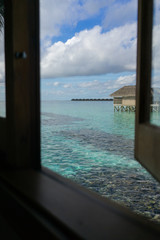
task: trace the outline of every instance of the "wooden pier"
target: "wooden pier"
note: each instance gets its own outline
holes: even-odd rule
[[[71,101],[113,101],[113,99],[109,99],[108,98],[104,99],[71,99]]]
[[[160,112],[160,105],[158,104],[151,104],[150,107],[150,111],[153,112]]]
[[[125,112],[135,112],[136,110],[136,106],[131,106],[117,105],[115,103],[114,107],[114,111],[120,112],[118,111]]]
[[[121,112],[135,112],[136,110],[136,106],[127,106],[120,104],[114,104],[114,111]],[[150,112],[160,112],[160,105],[158,104],[151,104],[150,107]]]

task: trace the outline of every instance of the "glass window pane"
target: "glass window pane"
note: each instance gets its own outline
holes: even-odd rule
[[[4,13],[4,5],[2,0],[0,2],[0,117],[5,117],[6,113],[5,104],[5,68],[4,51],[4,17],[3,19]]]
[[[159,203],[160,186],[134,158],[134,134],[135,112],[135,90],[136,68],[137,26],[137,0],[121,1],[92,0],[72,1],[62,0],[58,1],[48,0],[41,0],[41,98],[41,117],[42,143],[41,147],[42,157],[42,165],[49,168],[57,173],[73,180],[87,188],[124,205],[136,212],[143,214],[151,219],[156,221],[160,220]]]
[[[152,72],[151,91],[151,105],[150,109],[151,109],[150,117],[151,121],[152,124],[160,126],[160,0],[154,0],[154,4],[153,21],[152,40]]]

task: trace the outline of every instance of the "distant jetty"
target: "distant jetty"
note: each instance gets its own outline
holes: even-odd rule
[[[71,99],[71,101],[113,101],[113,99]]]

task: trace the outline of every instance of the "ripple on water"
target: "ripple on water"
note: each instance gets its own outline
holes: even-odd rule
[[[52,111],[47,113],[42,113],[42,161],[43,165],[64,176],[72,179],[78,183],[98,193],[103,196],[123,204],[138,213],[142,213],[146,216],[153,220],[160,221],[160,204],[159,200],[160,196],[160,188],[158,184],[134,159],[134,143],[133,139],[134,133],[134,114],[120,113],[114,114],[110,114],[110,110],[104,111],[104,107],[101,109],[101,104],[97,103],[96,111],[90,108],[93,106],[89,103],[89,109],[85,103],[86,112],[83,115],[84,106],[81,102],[80,106],[83,108],[77,110],[78,104],[76,104],[76,111],[74,116],[54,113]],[[66,113],[66,104],[62,111],[62,112]],[[59,106],[57,111],[60,112]],[[102,104],[106,107],[108,105]]]
[[[116,167],[100,167],[96,169],[94,167],[87,172],[81,170],[77,172],[76,177],[72,176],[72,179],[81,185],[96,192],[105,197],[109,198],[126,206],[132,210],[139,214],[143,214],[154,221],[160,221],[160,200],[159,202],[160,195],[160,186],[150,175],[146,173],[145,175],[141,172],[134,168],[130,169],[126,168],[121,168],[117,169]]]

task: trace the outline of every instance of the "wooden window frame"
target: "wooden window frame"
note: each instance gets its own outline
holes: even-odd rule
[[[153,11],[153,0],[146,1],[142,0],[139,3],[139,11],[138,32],[139,38],[138,38],[137,69],[137,73],[136,96],[136,116],[135,139],[135,158],[160,182],[160,152],[159,148],[160,144],[160,127],[156,126],[150,124],[150,108],[151,90],[150,92],[151,86],[151,78],[152,56],[152,33]]]
[[[2,130],[4,139],[0,141],[0,153],[5,153],[0,155],[2,160],[0,166],[0,191],[1,195],[0,202],[0,215],[2,215],[22,239],[27,239],[40,236],[49,239],[121,239],[159,239],[160,233],[160,229],[156,225],[149,222],[145,219],[131,212],[127,209],[84,188],[68,180],[45,168],[41,168],[40,161],[40,102],[39,49],[39,0],[5,0],[6,19],[5,36],[6,41],[5,45],[6,61],[6,119],[0,119],[0,130]],[[17,58],[17,53],[26,52],[27,58]]]
[[[0,141],[0,159],[3,159],[6,152],[6,119],[4,118],[0,118],[0,136],[1,134]]]

